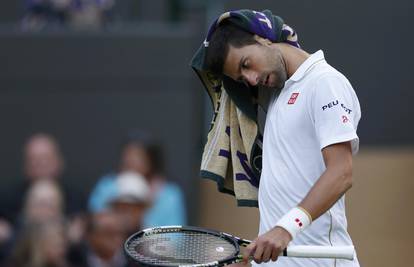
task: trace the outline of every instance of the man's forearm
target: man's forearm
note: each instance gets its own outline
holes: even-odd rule
[[[317,181],[303,200],[299,204],[299,206],[305,209],[309,213],[313,221],[331,208],[352,185],[352,155],[349,142],[347,143],[336,144],[326,148],[322,151],[327,168]]]

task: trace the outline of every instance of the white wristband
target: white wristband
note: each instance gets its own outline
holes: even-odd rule
[[[312,220],[311,217],[307,211],[299,207],[296,207],[292,209],[287,213],[277,222],[276,226],[282,227],[283,228],[291,234],[293,240],[293,238],[300,232],[304,229],[310,224]]]

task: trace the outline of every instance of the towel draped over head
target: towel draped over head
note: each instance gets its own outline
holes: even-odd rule
[[[210,27],[205,40],[193,57],[190,65],[195,70],[210,96],[214,110],[213,119],[204,149],[201,165],[201,177],[216,181],[219,191],[234,195],[239,206],[258,206],[257,197],[261,169],[262,139],[258,124],[257,92],[257,88],[250,88],[225,76],[221,79],[213,75],[206,67],[205,57],[212,35],[224,20],[229,22],[248,32],[267,39],[275,43],[284,42],[296,47],[300,47],[297,41],[297,36],[294,30],[283,22],[280,17],[274,15],[268,9],[261,12],[244,9],[224,13],[215,20]]]

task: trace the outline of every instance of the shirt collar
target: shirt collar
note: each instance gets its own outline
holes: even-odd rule
[[[324,61],[324,54],[322,50],[319,50],[313,54],[302,63],[299,67],[289,79],[288,81],[294,81],[294,82],[298,81],[306,74],[308,70],[310,70],[313,65],[321,61]]]

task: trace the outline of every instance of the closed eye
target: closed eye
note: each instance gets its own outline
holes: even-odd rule
[[[247,59],[245,59],[242,63],[241,67],[245,69],[249,68],[249,64],[247,63],[249,63]]]
[[[248,69],[249,67],[249,62],[247,58],[243,57],[242,57],[239,62],[238,67],[238,72],[240,75],[236,80],[237,82],[242,83],[246,86],[249,87],[249,83],[247,81],[241,74],[243,69]]]
[[[238,73],[242,74],[241,73],[243,69],[248,69],[249,67],[249,62],[247,58],[242,57],[239,62],[238,65]]]

